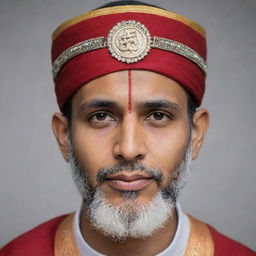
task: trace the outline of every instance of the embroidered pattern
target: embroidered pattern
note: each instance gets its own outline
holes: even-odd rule
[[[70,47],[60,54],[54,62],[52,70],[54,79],[56,78],[63,65],[71,59],[81,54],[108,47],[111,56],[122,62],[133,63],[140,61],[148,54],[151,48],[154,48],[176,53],[194,62],[206,75],[207,71],[207,65],[204,59],[195,51],[189,47],[179,42],[164,38],[155,37],[151,38],[150,34],[146,26],[134,20],[128,20],[116,24],[110,31],[108,37],[98,37],[83,41]]]

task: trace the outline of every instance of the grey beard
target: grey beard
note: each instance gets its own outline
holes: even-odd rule
[[[100,186],[94,189],[90,182],[86,169],[81,167],[74,152],[70,140],[69,149],[69,159],[72,171],[74,181],[82,197],[84,209],[90,220],[92,226],[114,240],[123,240],[127,238],[144,238],[150,236],[165,224],[173,214],[173,209],[181,191],[188,179],[189,175],[189,167],[191,160],[191,139],[182,161],[171,173],[175,173],[175,177],[170,178],[167,187],[157,193],[150,203],[144,204],[136,202],[137,195],[137,191],[126,191],[121,194],[125,199],[123,203],[115,206],[111,205],[102,195]],[[103,182],[106,175],[117,173],[123,171],[139,171],[146,172],[158,182],[162,181],[163,175],[161,170],[147,167],[139,163],[135,163],[131,165],[124,163],[120,163],[109,168],[103,168],[98,171],[97,176],[97,180],[99,183]]]

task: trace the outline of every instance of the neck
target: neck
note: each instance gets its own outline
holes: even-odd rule
[[[164,226],[155,232],[154,232],[152,236],[143,239],[131,238],[126,239],[121,241],[114,241],[110,237],[106,236],[101,232],[93,228],[87,215],[85,211],[81,211],[81,217],[80,226],[82,234],[87,243],[95,250],[103,254],[113,256],[121,255],[126,256],[130,255],[139,256],[146,256],[155,255],[167,248],[172,241],[174,237],[177,227],[178,220],[176,210],[174,210],[172,215]]]

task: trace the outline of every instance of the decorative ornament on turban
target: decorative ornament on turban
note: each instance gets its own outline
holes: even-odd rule
[[[156,72],[166,76],[176,81],[188,91],[194,98],[197,106],[200,106],[203,96],[205,88],[205,79],[207,70],[206,59],[206,39],[205,30],[198,24],[178,14],[156,7],[146,5],[128,4],[124,4],[125,1],[121,1],[122,5],[107,7],[103,7],[73,18],[60,25],[55,31],[52,36],[52,53],[53,75],[57,100],[61,111],[62,111],[69,97],[73,95],[79,88],[95,78],[114,72],[124,70],[146,70]]]

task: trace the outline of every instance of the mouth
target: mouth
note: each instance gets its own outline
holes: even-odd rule
[[[105,182],[111,187],[116,190],[123,191],[138,191],[143,189],[147,186],[153,181],[154,181],[154,178],[146,174],[134,174],[130,175],[126,174],[120,174],[116,175],[111,175],[107,177],[106,178]]]

